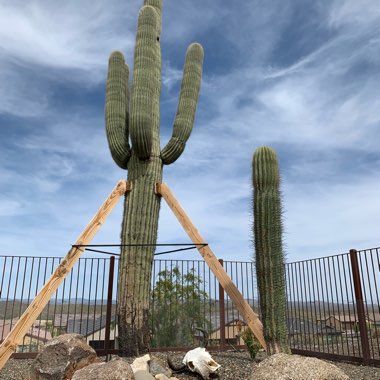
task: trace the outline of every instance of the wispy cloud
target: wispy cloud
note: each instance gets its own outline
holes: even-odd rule
[[[194,130],[184,153],[176,163],[165,168],[164,177],[199,229],[219,257],[250,260],[252,254],[251,217],[251,161],[253,151],[260,145],[271,145],[279,154],[282,175],[288,259],[313,257],[376,244],[379,209],[377,198],[380,159],[377,143],[380,137],[380,98],[377,88],[379,73],[380,16],[377,2],[368,0],[359,5],[349,1],[321,2],[304,1],[238,2],[232,7],[227,3],[180,0],[164,3],[162,46],[163,70],[161,107],[163,145],[169,136],[176,109],[186,46],[196,39],[205,47],[204,77]],[[73,242],[118,180],[127,174],[115,166],[109,153],[104,130],[104,86],[108,56],[113,49],[122,50],[132,68],[136,20],[141,1],[68,1],[58,4],[41,0],[26,3],[20,1],[6,2],[0,5],[0,131],[3,147],[1,155],[0,187],[3,197],[0,202],[0,215],[4,224],[1,235],[4,248],[18,253],[29,246],[31,254],[48,241],[63,247]],[[185,241],[187,237],[167,207],[162,205],[159,239],[164,242]],[[117,242],[119,237],[122,203],[97,236],[98,241]],[[29,231],[20,239],[20,229]]]
[[[52,3],[45,1],[31,1],[27,3],[15,1],[3,3],[0,9],[0,36],[2,53],[17,58],[23,61],[41,65],[80,69],[85,71],[94,69],[98,66],[105,66],[110,46],[116,49],[130,48],[133,41],[131,33],[134,29],[132,22],[134,16],[131,12],[127,12],[127,5],[122,2],[114,2],[110,4],[105,1],[92,2],[87,0],[79,2],[70,0],[59,4]]]

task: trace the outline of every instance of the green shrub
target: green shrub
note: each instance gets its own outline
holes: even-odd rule
[[[248,351],[252,360],[254,360],[257,354],[262,347],[251,330],[250,328],[247,328],[241,332],[240,335],[248,349]]]

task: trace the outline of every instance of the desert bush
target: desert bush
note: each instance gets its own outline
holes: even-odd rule
[[[247,347],[249,353],[252,360],[254,360],[257,354],[262,347],[251,330],[250,328],[246,328],[246,329],[240,332],[240,336],[243,340],[244,342]]]

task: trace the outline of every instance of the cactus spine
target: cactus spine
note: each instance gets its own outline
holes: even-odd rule
[[[260,306],[265,339],[267,343],[267,350],[268,354],[283,352],[290,353],[286,321],[286,290],[284,260],[284,253],[282,243],[282,207],[281,203],[279,167],[275,151],[268,147],[260,147],[254,152],[252,164],[252,174],[254,193],[253,201],[254,215],[254,236],[256,271],[260,302]]]
[[[168,165],[176,161],[183,151],[192,130],[202,75],[203,51],[201,45],[194,43],[189,46],[186,56],[180,96],[171,139],[164,148],[160,150],[160,109],[161,79],[161,52],[160,43],[162,0],[145,0],[139,14],[134,57],[134,64],[131,94],[128,85],[129,70],[121,52],[113,52],[110,57],[107,82],[105,115],[107,137],[112,157],[118,166],[128,170],[128,178],[132,183],[132,190],[125,198],[121,238],[122,244],[118,284],[118,309],[119,347],[122,354],[126,356],[135,356],[148,351],[150,334],[148,320],[151,273],[157,235],[160,201],[160,197],[154,193],[154,185],[162,181],[163,165]],[[140,243],[153,246],[138,246]]]

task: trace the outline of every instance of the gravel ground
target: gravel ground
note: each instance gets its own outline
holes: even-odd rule
[[[247,352],[230,352],[216,353],[211,352],[214,360],[222,366],[219,373],[219,380],[249,380],[252,369],[256,364],[251,361]],[[16,359],[10,359],[0,372],[0,380],[30,380],[29,375],[29,368],[34,360]],[[380,380],[380,368],[360,366],[344,363],[332,362],[345,372],[349,376],[351,380]],[[201,379],[195,374],[185,372],[174,375],[181,380],[190,380]],[[169,353],[175,363],[180,363],[185,353]],[[166,353],[153,353],[153,355],[166,362]]]

